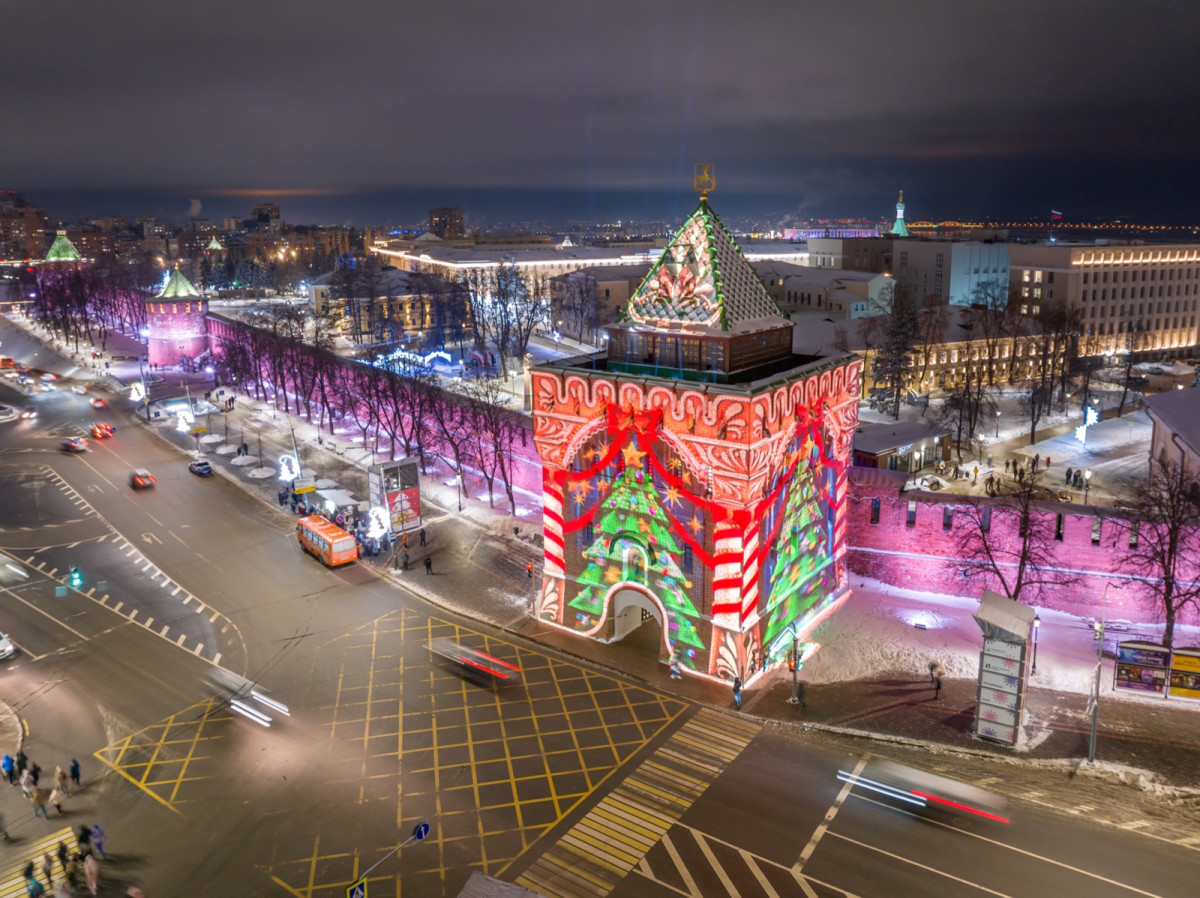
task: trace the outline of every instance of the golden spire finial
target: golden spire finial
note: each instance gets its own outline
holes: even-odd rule
[[[694,189],[701,194],[701,201],[706,201],[708,195],[715,187],[715,164],[711,163],[696,163],[694,169]]]
[[[899,197],[898,201],[899,203],[903,203],[903,191],[902,188],[899,192]]]

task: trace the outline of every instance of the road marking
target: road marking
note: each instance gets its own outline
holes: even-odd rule
[[[1162,896],[1072,865],[980,834],[960,829],[951,825],[856,794],[860,800],[934,824],[962,836],[966,836],[1060,868],[1149,898],[1164,898]],[[887,854],[888,852],[858,842],[832,831],[830,836]],[[924,866],[911,861],[906,861],[917,866]],[[949,874],[940,874],[953,879]],[[981,885],[975,888],[985,889]],[[939,872],[932,868],[924,868]]]
[[[677,871],[681,876],[688,888],[688,894],[700,898],[701,894],[698,887],[677,851],[668,834],[663,836],[662,841],[664,846],[675,865]]]
[[[930,872],[980,891],[1003,898],[1015,898],[1010,894],[996,891],[980,884],[974,883],[964,879],[878,847],[870,845],[837,833],[829,833],[830,836],[860,847],[883,855],[893,859]]]
[[[821,839],[827,832],[829,827],[843,803],[852,790],[854,781],[866,766],[868,760],[864,758],[859,761],[853,771],[851,776],[844,785],[827,811],[823,820],[817,827],[792,869],[795,874],[799,874],[805,864],[810,858]]]
[[[86,641],[87,637],[75,630],[53,615],[47,612],[35,604],[25,599],[8,587],[2,587],[0,591],[8,594],[23,604],[49,619],[81,640]]]
[[[143,623],[143,627],[150,628],[154,621],[154,617],[150,617]],[[131,613],[131,620],[133,615]]]

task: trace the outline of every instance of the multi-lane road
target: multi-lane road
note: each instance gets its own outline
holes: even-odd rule
[[[0,880],[22,866],[36,839],[90,817],[103,818],[115,858],[105,871],[112,882],[141,884],[149,895],[338,896],[428,817],[430,837],[383,862],[370,875],[370,895],[455,895],[476,869],[555,895],[627,896],[724,895],[1190,895],[1200,871],[1196,851],[1145,834],[1095,826],[1087,818],[1020,801],[1020,768],[997,769],[992,786],[1011,795],[1012,824],[924,816],[837,781],[837,769],[855,769],[873,746],[767,727],[578,662],[437,609],[361,565],[330,572],[297,550],[289,518],[222,477],[196,478],[176,450],[120,410],[93,411],[85,398],[61,391],[38,396],[39,417],[0,425],[0,624],[21,649],[0,671],[0,692],[29,725],[28,752],[45,766],[76,755],[91,783],[62,821],[32,819],[12,789],[0,802],[17,842],[0,845]],[[426,644],[442,636],[469,643],[522,667],[523,682],[506,688],[483,687],[432,661]],[[265,729],[233,714],[205,680],[215,664],[257,680],[292,712]],[[498,539],[469,542],[478,590],[498,589],[512,563]],[[116,424],[116,434],[77,456],[58,446],[99,417]],[[467,567],[464,527],[445,526],[439,565]],[[152,490],[132,491],[128,473],[141,466],[159,479]],[[79,590],[63,583],[72,564],[84,575]],[[4,394],[0,400],[22,407],[29,399]]]

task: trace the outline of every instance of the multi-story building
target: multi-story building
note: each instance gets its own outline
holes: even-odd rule
[[[1002,297],[1007,293],[1010,277],[1009,244],[997,242],[907,239],[894,241],[892,255],[892,273],[899,288],[908,290],[916,298],[937,297],[941,302],[968,307],[976,297],[976,292],[982,285],[991,285],[995,295]]]
[[[46,250],[46,233],[49,226],[49,218],[44,210],[34,207],[27,202],[22,194],[11,191],[1,191],[0,196],[0,260],[40,259]]]
[[[837,237],[811,237],[807,240],[809,255],[808,264],[813,267],[880,273],[891,272],[893,239],[888,237],[841,238]]]
[[[444,240],[450,240],[461,239],[464,235],[464,217],[463,210],[459,208],[436,208],[429,211],[429,231]]]
[[[1063,300],[1080,310],[1083,335],[1092,338],[1084,341],[1082,351],[1092,354],[1131,352],[1136,354],[1160,356],[1189,354],[1200,338],[1198,304],[1200,297],[1200,244],[1162,244],[1057,243],[1011,244],[1009,250],[1011,267],[1010,284],[1030,313],[1049,299]]]

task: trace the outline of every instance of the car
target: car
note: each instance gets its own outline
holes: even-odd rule
[[[0,632],[0,660],[6,660],[15,656],[16,648],[7,634]]]
[[[91,436],[95,439],[99,440],[108,437],[112,437],[115,433],[115,428],[110,424],[101,422],[93,425],[90,430]]]
[[[52,382],[58,379],[57,375],[51,372],[45,372],[41,374],[41,380],[47,382]]]
[[[143,489],[152,488],[156,483],[156,479],[150,472],[145,469],[136,469],[131,473],[130,482],[133,489]]]
[[[38,413],[38,408],[33,405],[29,405],[24,408],[20,414],[20,417],[24,419],[31,419],[37,417]]]
[[[56,391],[56,387],[53,383],[45,382],[39,385],[39,389],[43,392],[52,392]]]
[[[63,440],[62,447],[65,451],[79,453],[85,452],[89,450],[90,444],[88,440],[82,437],[75,437]]]
[[[91,407],[95,409],[100,409],[107,408],[107,402],[105,399],[98,397],[91,399]]]
[[[210,462],[205,459],[199,459],[189,462],[188,469],[190,472],[199,476],[210,476],[214,473]]]
[[[87,387],[81,384],[77,384],[71,388],[72,392],[76,394],[82,395],[87,393]]]

